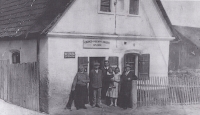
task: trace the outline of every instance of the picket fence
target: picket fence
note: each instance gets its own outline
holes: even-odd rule
[[[0,98],[10,103],[29,109],[37,111],[39,111],[39,78],[38,74],[37,63],[32,63],[14,64],[10,64],[9,61],[0,61]]]
[[[143,79],[138,80],[137,83],[137,92],[138,102],[138,106],[144,106],[161,105],[165,105],[184,104],[195,104],[200,103],[200,77],[150,77],[150,79],[149,80]]]

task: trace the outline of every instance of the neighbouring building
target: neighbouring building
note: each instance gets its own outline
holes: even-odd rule
[[[170,44],[169,64],[169,71],[175,71],[188,69],[191,70],[191,69],[194,70],[200,69],[200,49],[199,51],[200,45],[200,38],[199,40],[200,32],[200,28],[191,27],[177,26],[173,26],[175,34],[176,34],[178,39],[176,41],[172,41]]]
[[[62,111],[68,99],[72,82],[77,71],[78,65],[83,64],[85,68],[85,72],[89,72],[92,67],[94,62],[100,62],[102,67],[102,63],[107,58],[113,67],[118,66],[123,72],[124,64],[129,63],[132,67],[132,71],[140,78],[150,79],[153,76],[168,77],[169,47],[170,41],[174,39],[171,29],[168,24],[165,17],[162,12],[161,5],[159,0],[55,0],[11,0],[0,0],[0,7],[0,60],[10,60],[11,63],[39,62],[40,80],[40,111],[54,114],[58,111]]]

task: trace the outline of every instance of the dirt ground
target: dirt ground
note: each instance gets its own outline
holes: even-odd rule
[[[121,108],[117,107],[111,107],[104,105],[103,104],[103,108],[92,108],[88,105],[87,104],[88,109],[84,110],[86,109],[77,110],[74,108],[72,108],[72,111],[66,110],[63,109],[63,111],[55,115],[200,115],[200,104],[198,105],[179,105],[163,106],[159,106],[145,107],[141,107],[134,110],[130,109],[125,110]]]

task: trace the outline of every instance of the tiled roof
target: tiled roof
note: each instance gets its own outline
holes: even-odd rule
[[[13,38],[14,37],[21,36],[25,36],[29,34],[30,33],[40,33],[54,20],[64,12],[67,7],[74,0],[0,0],[0,38],[9,37]]]
[[[179,26],[173,26],[173,27],[177,32],[178,30],[178,33],[182,35],[183,37],[184,35],[184,38],[189,40],[190,41],[198,47],[200,48],[200,28],[191,27]],[[178,38],[181,39],[183,38]]]

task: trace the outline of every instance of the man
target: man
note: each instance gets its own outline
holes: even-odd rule
[[[131,96],[132,84],[132,80],[137,80],[137,76],[131,71],[129,70],[131,70],[131,66],[128,64],[126,64],[125,69],[125,70],[122,75],[121,78],[121,84],[120,97],[121,95],[120,100],[121,98],[120,102],[121,106],[125,109],[127,109],[129,106],[131,109],[131,102],[130,104],[131,100]]]
[[[96,107],[94,106],[101,108],[100,102],[101,100],[101,96],[102,80],[102,70],[99,69],[100,64],[98,63],[94,63],[94,69],[92,69],[89,76],[90,78],[90,85],[92,89],[93,95],[92,103],[92,107]]]
[[[108,89],[110,80],[107,76],[107,74],[109,67],[109,62],[110,61],[106,60],[104,62],[104,67],[102,68],[103,76],[103,81],[102,86],[103,84],[102,91],[102,98],[105,99],[106,97],[106,93]]]

